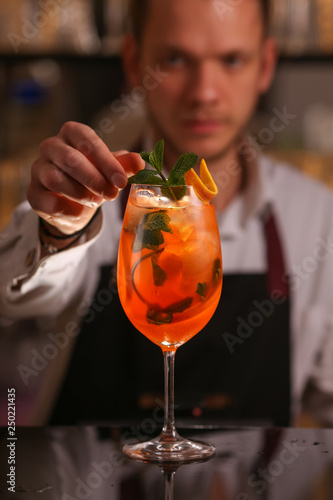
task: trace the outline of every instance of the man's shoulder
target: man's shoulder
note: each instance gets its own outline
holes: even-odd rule
[[[260,165],[271,184],[275,199],[280,199],[294,201],[308,203],[312,200],[318,202],[320,205],[325,204],[333,204],[333,190],[321,180],[310,176],[302,171],[294,165],[289,163],[280,161],[270,156],[266,155],[261,158]]]

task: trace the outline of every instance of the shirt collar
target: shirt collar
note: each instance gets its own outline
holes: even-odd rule
[[[223,212],[217,214],[219,226],[223,231],[223,237],[233,237],[240,233],[245,227],[251,218],[264,215],[272,203],[273,199],[273,190],[268,167],[269,159],[260,153],[253,145],[249,139],[245,137],[238,148],[246,177],[246,184],[244,188],[233,200]],[[153,135],[150,127],[146,126],[145,132],[143,136],[143,146],[146,151],[151,151],[153,147]]]
[[[246,173],[246,184],[242,191],[234,199],[223,212],[217,215],[218,220],[221,230],[223,238],[231,238],[242,232],[251,219],[257,216],[263,216],[272,204],[273,200],[273,189],[268,167],[269,159],[261,154],[257,153],[254,159],[244,158],[243,167]]]

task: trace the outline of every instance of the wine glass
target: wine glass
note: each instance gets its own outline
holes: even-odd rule
[[[174,363],[176,350],[201,330],[208,322],[213,315],[219,301],[222,285],[222,259],[219,232],[214,207],[199,200],[192,186],[180,186],[172,187],[132,184],[125,212],[119,246],[117,275],[120,301],[128,318],[139,331],[162,349],[164,358],[165,398],[165,412],[163,429],[159,436],[144,443],[126,444],[123,450],[125,454],[132,458],[157,463],[187,462],[211,456],[216,451],[212,445],[193,441],[180,437],[175,427],[174,414]]]

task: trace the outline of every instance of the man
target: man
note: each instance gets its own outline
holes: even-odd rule
[[[332,196],[329,191],[305,179],[286,167],[254,154],[244,135],[260,95],[268,89],[275,69],[276,53],[274,41],[266,35],[266,1],[244,0],[226,8],[226,3],[210,0],[151,0],[133,4],[133,34],[126,37],[123,52],[124,67],[132,88],[144,93],[151,126],[139,148],[148,150],[161,137],[165,142],[165,165],[169,169],[182,152],[193,152],[205,159],[220,190],[214,201],[221,234],[224,263],[224,282],[221,303],[209,326],[177,353],[176,374],[176,401],[180,415],[204,415],[238,421],[288,425],[299,413],[302,406],[316,410],[323,424],[332,424],[333,374],[330,361],[333,353],[333,332],[330,294],[332,279]],[[6,321],[15,320],[10,329],[27,318],[40,329],[43,341],[33,353],[35,365],[19,363],[18,370],[25,383],[41,379],[41,420],[62,423],[140,415],[157,417],[161,387],[161,358],[154,345],[132,330],[121,314],[113,281],[109,279],[110,265],[115,262],[121,222],[121,196],[114,200],[126,185],[127,177],[144,166],[138,155],[121,151],[112,154],[98,136],[84,124],[66,123],[58,135],[41,143],[40,156],[33,165],[28,199],[35,213],[22,206],[1,242],[1,312]],[[39,230],[37,213],[42,221]]]

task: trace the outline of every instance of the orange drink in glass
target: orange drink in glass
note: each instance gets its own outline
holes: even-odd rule
[[[174,358],[176,350],[201,330],[208,322],[214,313],[220,298],[222,283],[222,261],[220,239],[214,208],[211,204],[201,202],[191,186],[178,186],[168,189],[167,194],[162,186],[142,185],[132,184],[125,213],[119,247],[118,260],[118,288],[120,300],[127,316],[136,328],[153,342],[161,347],[164,354],[165,368],[165,422],[161,435],[154,440],[124,447],[125,453],[133,458],[156,462],[184,462],[207,457],[214,453],[214,449],[211,445],[190,441],[180,437],[175,428],[173,410],[173,384]],[[178,195],[182,189],[182,196]]]

